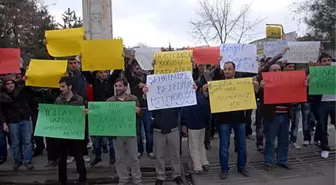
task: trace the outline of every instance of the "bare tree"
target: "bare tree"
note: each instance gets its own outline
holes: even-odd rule
[[[192,26],[191,36],[198,40],[203,40],[208,46],[211,41],[217,42],[224,43],[230,38],[236,40],[239,44],[243,38],[259,24],[267,18],[256,19],[252,21],[248,21],[248,14],[252,4],[246,4],[242,6],[240,11],[233,11],[232,6],[233,0],[199,0],[200,8],[196,12],[198,18],[190,21],[190,23]]]
[[[140,42],[134,47],[137,48],[144,48],[149,47],[147,44]]]

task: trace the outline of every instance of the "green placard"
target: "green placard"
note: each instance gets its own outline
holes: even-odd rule
[[[77,139],[81,140],[84,139],[85,131],[85,116],[83,112],[84,106],[59,105],[54,104],[39,104],[39,112],[38,116],[37,123],[34,135],[39,136],[55,138],[70,139]]]
[[[310,80],[309,85],[309,94],[312,95],[319,95],[336,94],[336,85],[335,81],[336,75],[336,66],[316,66],[312,67],[309,67]]]
[[[89,132],[91,136],[136,136],[136,121],[135,102],[89,102],[89,110],[88,114],[89,124]]]

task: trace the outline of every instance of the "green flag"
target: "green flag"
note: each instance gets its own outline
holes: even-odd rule
[[[136,113],[135,102],[89,102],[89,110],[88,114],[89,124],[89,131],[90,135],[95,136],[136,136]]]
[[[84,106],[59,105],[53,104],[39,104],[39,111],[38,116],[37,123],[34,135],[37,136],[49,137],[53,138],[74,139],[83,140],[85,133],[85,116],[83,112]]]

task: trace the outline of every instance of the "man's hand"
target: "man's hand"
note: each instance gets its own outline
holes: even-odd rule
[[[142,89],[145,94],[148,92],[148,86],[146,84]]]
[[[3,123],[3,129],[5,132],[9,132],[9,128],[7,124],[5,123]]]
[[[208,88],[208,84],[204,84],[202,88],[203,93],[204,92],[207,92]]]
[[[182,127],[182,132],[185,137],[189,136],[188,135],[187,127],[184,125]]]
[[[84,115],[87,115],[88,113],[88,109],[84,109],[83,111]]]
[[[193,88],[195,90],[197,90],[198,87],[197,86],[195,82],[194,81]]]
[[[259,82],[255,80],[254,79],[253,84],[255,89],[259,88]]]
[[[139,113],[141,112],[141,108],[137,107],[136,108],[136,113],[140,114]]]
[[[141,88],[143,88],[147,85],[143,83],[139,83],[138,87],[139,85],[139,88],[143,89]]]
[[[264,88],[265,83],[264,80],[261,80],[259,87],[262,88]]]
[[[306,87],[309,86],[310,79],[310,75],[309,74],[306,78],[305,82],[304,83],[304,84]]]

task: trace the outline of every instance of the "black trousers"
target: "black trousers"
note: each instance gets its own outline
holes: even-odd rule
[[[252,111],[254,110],[246,110],[245,112],[246,122],[245,127],[246,125],[246,136],[252,135],[252,120],[251,115],[252,117]]]
[[[81,182],[85,182],[87,179],[87,174],[85,164],[83,157],[84,156],[84,152],[83,148],[84,142],[83,140],[76,140],[62,139],[58,139],[59,162],[58,163],[58,178],[60,182],[65,184],[68,179],[67,178],[67,157],[70,150],[71,149],[76,162],[77,172],[79,174],[79,178],[78,181]]]
[[[47,149],[48,161],[57,161],[58,159],[58,139],[52,138],[46,138]]]

